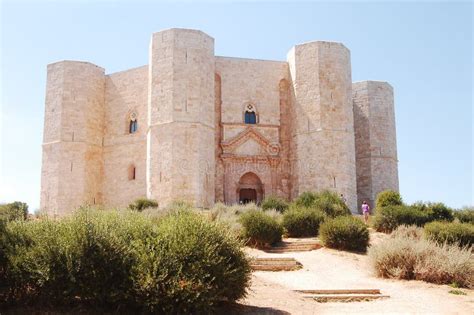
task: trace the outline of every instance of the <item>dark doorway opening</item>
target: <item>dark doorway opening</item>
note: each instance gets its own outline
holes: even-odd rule
[[[241,204],[246,204],[251,202],[256,203],[257,203],[257,191],[254,189],[240,189],[240,194],[239,199]]]

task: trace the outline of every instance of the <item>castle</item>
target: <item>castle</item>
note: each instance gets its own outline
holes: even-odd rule
[[[275,195],[291,200],[304,191],[332,190],[343,196],[352,211],[356,212],[363,200],[373,204],[376,194],[385,189],[398,190],[398,175],[395,120],[392,88],[387,82],[367,81],[352,83],[350,51],[341,43],[318,41],[293,46],[287,56],[287,61],[270,61],[214,56],[214,39],[201,31],[185,29],[170,29],[152,34],[148,65],[112,74],[105,74],[104,69],[88,62],[62,61],[48,65],[41,182],[41,208],[53,215],[63,215],[84,204],[99,204],[122,207],[139,197],[155,198],[162,207],[175,200],[188,200],[198,207],[209,208],[217,201],[229,204],[252,201],[259,202],[266,196]]]

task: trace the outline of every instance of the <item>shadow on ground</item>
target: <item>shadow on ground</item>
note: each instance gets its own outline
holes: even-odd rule
[[[217,309],[217,314],[227,314],[225,315],[233,314],[231,315],[238,314],[242,314],[275,315],[288,315],[292,313],[268,307],[260,307],[235,303],[226,303],[221,305]]]

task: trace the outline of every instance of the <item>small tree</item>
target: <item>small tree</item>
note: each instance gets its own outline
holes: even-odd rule
[[[25,203],[17,201],[14,201],[16,202],[0,205],[0,220],[8,221],[19,220],[26,220],[28,215],[28,205]]]
[[[381,192],[377,195],[376,202],[376,209],[379,209],[388,206],[394,206],[403,205],[403,202],[400,194],[397,192],[390,190],[386,190]]]

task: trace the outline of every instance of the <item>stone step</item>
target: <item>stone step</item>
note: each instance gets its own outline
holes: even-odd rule
[[[256,271],[288,271],[301,269],[302,267],[301,263],[300,263],[293,258],[255,258],[251,260],[251,268]]]
[[[303,295],[303,299],[304,298],[312,299],[318,302],[345,302],[362,301],[377,300],[375,299],[389,298],[389,295],[375,294],[312,294],[310,295]]]
[[[342,289],[338,290],[332,289],[320,289],[318,290],[294,290],[295,292],[309,294],[381,294],[380,289]]]
[[[318,302],[343,302],[362,301],[366,301],[384,298],[388,298],[390,296],[381,294],[380,289],[343,289],[339,290],[335,289],[319,289],[315,290],[294,290],[295,292],[302,293],[304,298],[312,299]]]
[[[289,257],[276,258],[272,257],[261,257],[259,258],[255,258],[251,260],[251,264],[256,264],[263,265],[261,264],[269,265],[276,264],[295,265],[299,264],[300,263],[293,258]]]
[[[277,253],[296,252],[301,252],[312,251],[316,249],[318,249],[321,247],[315,248],[317,247],[308,247],[290,248],[280,248],[277,247],[273,248],[265,249],[264,251],[268,253]]]
[[[309,251],[321,248],[322,246],[319,242],[313,241],[309,242],[287,242],[283,241],[270,248],[268,248],[264,250],[265,252],[274,253],[292,252],[305,251]]]
[[[319,244],[292,244],[290,245],[277,245],[272,247],[275,248],[289,248],[287,249],[294,248],[319,248],[323,246]]]

